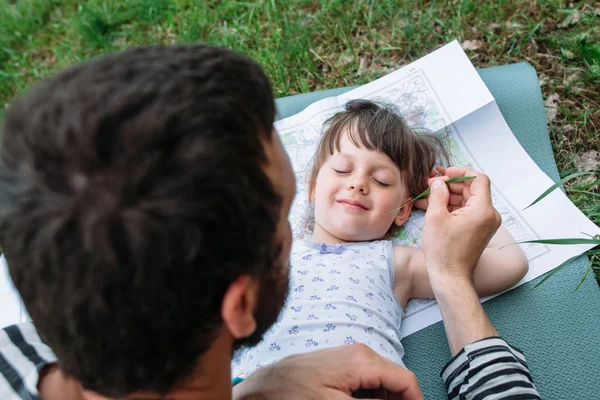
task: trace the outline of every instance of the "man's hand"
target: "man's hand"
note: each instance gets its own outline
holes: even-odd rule
[[[489,179],[485,175],[469,169],[455,167],[446,169],[444,178],[439,178],[431,180],[431,188],[422,239],[422,246],[432,290],[439,305],[452,355],[456,354],[466,345],[488,337],[497,336],[497,332],[486,315],[473,285],[473,274],[477,263],[488,243],[500,225],[501,217],[492,205]],[[476,179],[448,184],[443,181],[462,176],[475,176]],[[462,206],[454,210],[449,209],[452,197]]]
[[[428,205],[422,239],[422,244],[427,264],[428,272],[431,278],[448,275],[454,277],[472,279],[474,268],[483,251],[501,223],[501,218],[499,214],[494,208],[491,201],[490,182],[487,176],[466,168],[453,167],[446,169],[444,177],[430,179],[431,191],[428,200]],[[475,176],[475,179],[454,183],[447,185],[442,181],[463,176]]]
[[[442,166],[435,166],[433,170],[430,173],[428,178],[426,178],[425,183],[429,186],[431,181],[435,178],[438,177],[443,177],[445,173],[445,168]],[[426,210],[428,205],[428,199],[425,197],[426,198],[422,198],[415,201],[413,207],[421,209]]]
[[[356,344],[321,350],[285,358],[277,363],[257,371],[244,381],[234,387],[233,396],[234,400],[242,400],[256,399],[267,400],[272,399],[301,400],[351,400],[353,394],[360,389],[371,389],[383,395],[379,398],[393,400],[412,400],[423,399],[415,375],[411,372],[380,356],[365,345]]]

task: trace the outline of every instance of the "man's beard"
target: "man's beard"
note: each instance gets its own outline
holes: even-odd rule
[[[258,344],[263,338],[263,336],[277,320],[285,304],[289,290],[289,265],[278,261],[273,265],[268,273],[261,279],[260,286],[260,291],[257,306],[254,315],[256,322],[256,330],[249,336],[235,342],[234,351],[244,347],[252,347]]]

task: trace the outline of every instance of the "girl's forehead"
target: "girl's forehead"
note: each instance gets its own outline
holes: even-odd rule
[[[360,161],[372,163],[387,167],[394,169],[398,169],[398,167],[388,155],[378,150],[365,148],[365,146],[359,143],[354,143],[347,134],[343,134],[340,138],[339,149],[333,149],[333,155],[349,159],[352,161]]]
[[[358,123],[357,121],[353,121],[342,128],[339,134],[338,141],[339,146],[342,146],[343,144],[361,148],[366,147],[372,147],[370,143],[363,143],[366,141],[370,141],[368,133],[359,131]]]
[[[333,150],[339,153],[347,153],[368,152],[381,153],[378,151],[372,150],[367,148],[363,142],[362,144],[360,137],[356,137],[359,135],[352,135],[347,131],[340,135],[337,145]]]

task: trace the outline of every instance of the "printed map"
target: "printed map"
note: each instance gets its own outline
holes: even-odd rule
[[[424,71],[418,70],[398,81],[391,87],[371,93],[364,98],[389,102],[396,105],[409,126],[414,129],[427,129],[445,137],[453,159],[453,164],[467,166],[477,169],[477,160],[470,156],[466,150],[459,133],[453,125],[446,126],[445,122],[450,120],[443,110],[435,92],[429,84]],[[306,178],[322,132],[324,122],[330,117],[344,108],[340,105],[336,107],[327,107],[319,113],[298,126],[278,130],[283,143],[290,156],[298,184],[297,195],[290,214],[290,219],[294,237],[300,239],[310,237],[314,226],[313,209],[308,200]],[[503,218],[503,224],[517,241],[536,239],[535,235],[521,217],[501,195],[492,189],[493,203]],[[420,239],[425,213],[421,210],[413,210],[410,217],[394,238],[394,244],[420,247]],[[435,300],[423,299],[410,300],[405,310],[405,317],[409,317],[434,304]],[[523,248],[529,259],[546,252],[547,247],[531,245]]]

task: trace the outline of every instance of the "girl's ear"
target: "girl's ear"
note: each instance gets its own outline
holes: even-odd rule
[[[315,190],[316,182],[311,185],[310,182],[307,185],[307,189],[309,198],[309,202],[314,202],[315,194]]]
[[[405,201],[410,203],[407,204],[403,206],[405,207],[400,208],[397,213],[394,219],[394,223],[398,226],[401,226],[408,218],[412,209],[413,203],[412,198],[409,198]]]

